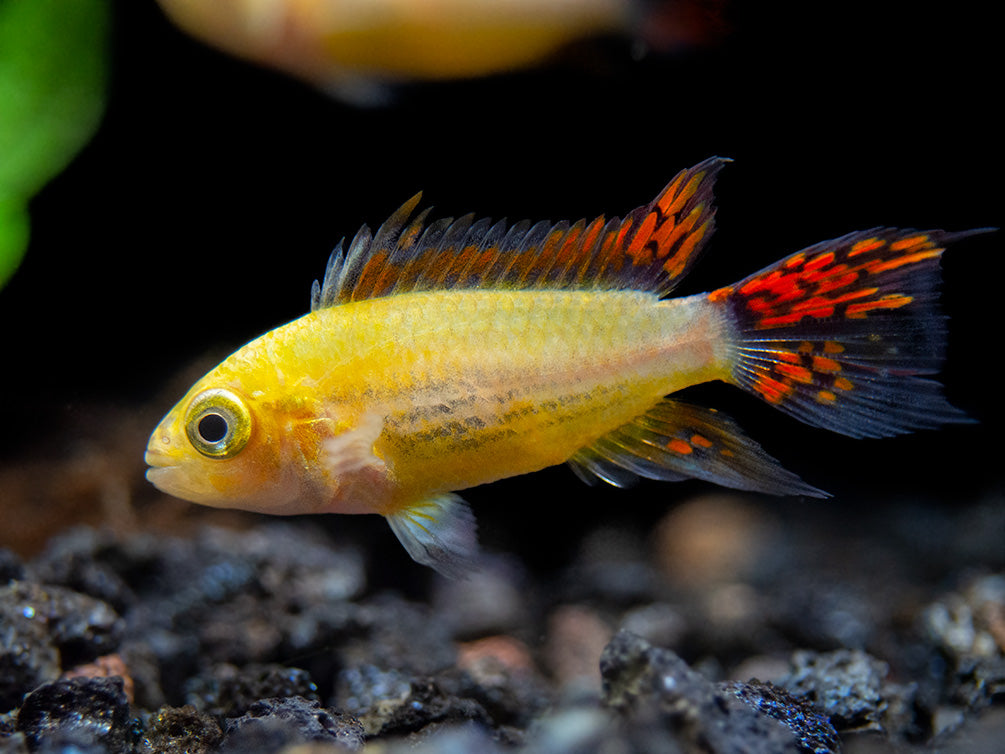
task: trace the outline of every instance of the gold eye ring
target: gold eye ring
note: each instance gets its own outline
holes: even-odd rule
[[[219,459],[232,458],[244,448],[250,438],[252,425],[251,414],[243,399],[231,391],[224,389],[210,389],[201,393],[193,399],[186,413],[185,420],[186,433],[191,444],[199,453],[210,458]]]

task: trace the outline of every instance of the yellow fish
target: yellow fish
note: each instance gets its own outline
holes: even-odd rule
[[[400,83],[465,79],[534,67],[579,40],[614,35],[629,36],[659,51],[714,43],[727,31],[722,0],[659,0],[418,0],[158,0],[163,10],[174,23],[195,37],[239,57],[286,71],[354,103],[377,104],[386,99],[385,87]]]
[[[887,436],[969,419],[942,398],[938,383],[922,377],[939,369],[945,345],[944,319],[937,310],[938,261],[945,243],[967,235],[890,229],[860,231],[804,249],[734,285],[687,297],[666,298],[693,263],[714,229],[713,180],[727,160],[712,158],[678,174],[654,200],[620,219],[509,225],[471,216],[426,223],[427,210],[413,216],[420,194],[407,201],[374,234],[366,227],[332,254],[323,281],[313,285],[311,312],[248,343],[199,380],[154,430],[146,452],[147,477],[159,490],[201,504],[279,514],[372,513],[383,515],[412,557],[448,575],[462,575],[477,555],[474,517],[455,491],[568,461],[581,478],[623,485],[638,477],[669,480],[697,478],[734,488],[777,494],[824,495],[784,469],[724,415],[667,397],[690,385],[716,380],[738,385],[804,422],[855,437]]]

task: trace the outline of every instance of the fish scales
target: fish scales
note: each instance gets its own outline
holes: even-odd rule
[[[606,432],[633,419],[662,396],[685,386],[726,374],[718,314],[699,297],[660,302],[651,294],[637,292],[517,291],[420,293],[365,301],[317,311],[307,319],[268,337],[302,342],[287,349],[298,353],[295,370],[310,382],[318,400],[317,412],[340,417],[351,425],[371,411],[385,417],[385,426],[374,446],[375,455],[387,464],[399,485],[394,504],[417,493],[461,489],[559,463]]]
[[[467,217],[426,222],[427,210],[413,215],[421,196],[406,201],[374,234],[364,226],[346,250],[340,243],[311,295],[311,312],[248,343],[198,381],[155,429],[147,446],[148,479],[166,492],[203,504],[276,513],[372,513],[383,515],[412,557],[452,577],[465,574],[477,557],[474,516],[456,491],[567,461],[580,478],[622,486],[639,477],[667,480],[695,478],[734,488],[774,494],[825,495],[782,467],[725,415],[677,400],[677,390],[715,380],[735,385],[805,423],[856,437],[879,437],[970,420],[946,401],[931,376],[942,363],[947,328],[937,306],[938,264],[945,245],[981,231],[954,233],[876,228],[810,246],[732,285],[687,297],[668,297],[699,255],[714,230],[713,182],[726,160],[712,158],[678,174],[654,200],[618,219],[510,225]]]

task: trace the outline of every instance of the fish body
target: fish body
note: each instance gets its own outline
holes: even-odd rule
[[[701,44],[720,35],[722,11],[715,2],[642,2],[630,0],[365,0],[158,0],[165,13],[181,28],[203,41],[242,58],[283,70],[347,100],[378,104],[384,87],[402,83],[468,79],[528,68],[542,63],[569,45],[585,39],[611,35],[631,36],[658,50]]]
[[[509,71],[533,65],[568,43],[593,35],[616,33],[631,29],[636,9],[634,0],[438,0],[418,2],[407,0],[250,0],[159,0],[163,9],[176,24],[198,38],[237,56],[281,69],[352,100],[372,88],[401,82],[463,79]]]
[[[349,246],[333,253],[323,285],[315,284],[311,312],[250,342],[197,382],[154,431],[147,449],[148,479],[166,492],[200,503],[277,513],[376,513],[384,516],[413,557],[453,576],[464,572],[475,553],[473,516],[453,492],[568,461],[582,478],[622,485],[639,476],[671,480],[696,477],[732,487],[779,494],[823,494],[781,467],[724,415],[677,401],[672,395],[686,386],[717,380],[733,383],[804,421],[855,436],[880,436],[967,419],[940,397],[936,383],[917,377],[938,369],[945,336],[933,295],[942,243],[950,237],[944,233],[873,229],[805,249],[732,286],[688,297],[666,297],[690,266],[715,226],[711,184],[725,161],[714,158],[679,174],[653,202],[612,220],[506,225],[468,217],[426,223],[425,212],[412,218],[419,196],[406,203],[373,235],[365,226]]]

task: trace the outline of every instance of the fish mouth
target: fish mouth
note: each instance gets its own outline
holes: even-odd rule
[[[164,453],[154,450],[147,450],[144,457],[146,464],[150,467],[145,472],[145,478],[159,490],[170,493],[168,488],[172,481],[179,464],[175,463],[171,457]]]
[[[172,474],[172,470],[179,465],[175,459],[161,449],[152,439],[144,454],[144,461],[149,467],[145,473],[146,479],[161,490],[164,479]]]
[[[146,479],[160,489],[161,487],[160,481],[175,468],[176,464],[172,463],[166,455],[147,451],[144,460],[150,468],[146,470],[145,475]]]
[[[145,453],[144,458],[145,463],[152,468],[147,470],[148,472],[171,467],[177,465],[169,455],[158,450],[148,448]]]

